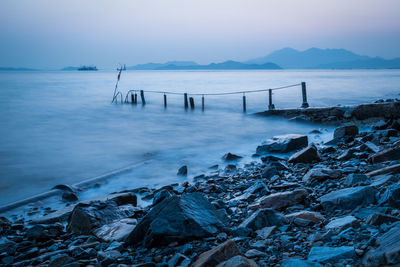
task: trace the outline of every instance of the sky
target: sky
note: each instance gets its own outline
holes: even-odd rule
[[[0,67],[57,68],[87,64],[92,64],[105,68],[112,68],[123,62],[128,66],[150,62],[165,62],[171,60],[195,61],[202,64],[232,60],[242,61],[266,55],[275,50],[287,47],[303,50],[313,47],[326,48],[344,48],[360,54],[388,58],[400,57],[400,0],[213,0],[78,0],[0,0]]]

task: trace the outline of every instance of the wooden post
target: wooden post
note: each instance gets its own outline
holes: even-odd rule
[[[167,97],[165,93],[164,94],[164,108],[168,107],[167,106]]]
[[[243,96],[243,112],[246,112],[246,97],[244,93]]]
[[[303,102],[301,107],[304,108],[308,108],[309,106],[309,105],[307,101],[306,85],[306,83],[304,82],[301,83],[302,89],[302,96]]]
[[[270,110],[274,110],[275,108],[274,104],[272,102],[272,89],[269,89],[269,104],[268,109]]]
[[[188,100],[187,93],[184,93],[184,105],[185,109],[188,109]]]
[[[195,98],[191,97],[189,99],[191,109],[194,109],[195,108],[194,99]]]
[[[142,90],[140,90],[141,102],[142,100],[142,105],[145,105],[146,103],[144,95],[144,91]]]
[[[137,93],[135,93],[134,96],[134,104],[137,104]]]
[[[135,103],[134,94],[131,94],[131,101],[133,105]]]
[[[203,112],[205,107],[204,102],[204,95],[202,95],[202,110]]]

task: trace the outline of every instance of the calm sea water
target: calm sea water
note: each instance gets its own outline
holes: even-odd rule
[[[176,176],[177,169],[182,165],[188,165],[190,178],[207,170],[210,165],[221,163],[221,156],[227,152],[250,156],[261,141],[275,135],[289,133],[307,133],[319,126],[294,123],[279,119],[259,118],[248,115],[267,108],[267,93],[247,94],[247,115],[242,112],[242,95],[205,97],[206,111],[199,110],[200,98],[195,98],[196,107],[194,111],[184,111],[182,96],[168,96],[168,109],[163,108],[162,95],[146,94],[147,106],[118,105],[110,103],[118,73],[109,71],[87,72],[61,72],[0,72],[0,206],[47,190],[57,184],[74,184],[109,171],[145,161],[142,165],[111,179],[107,183],[88,194],[94,194],[145,185],[163,184],[185,180]],[[400,71],[285,71],[123,71],[119,88],[124,95],[130,89],[156,90],[195,93],[204,93],[262,89],[297,83],[306,81],[310,106],[320,106],[354,104],[373,101],[379,98],[398,97],[400,90]],[[299,107],[301,103],[301,91],[300,86],[274,92],[273,100],[276,107]],[[320,136],[315,136],[316,140],[330,138],[330,129]],[[252,158],[246,157],[241,163],[248,162]]]

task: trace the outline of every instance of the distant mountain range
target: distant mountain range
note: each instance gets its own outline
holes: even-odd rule
[[[38,71],[37,69],[27,68],[19,67],[21,68],[5,67],[0,67],[0,71]]]

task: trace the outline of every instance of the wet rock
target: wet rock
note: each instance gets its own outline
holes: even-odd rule
[[[366,223],[372,225],[379,226],[385,223],[385,224],[389,224],[400,220],[399,218],[394,216],[388,215],[381,213],[377,212],[372,214],[366,219]]]
[[[364,174],[362,174],[350,173],[346,178],[344,183],[349,186],[366,183],[367,182],[369,181],[368,177]]]
[[[347,259],[355,259],[356,255],[353,247],[352,246],[330,247],[324,246],[322,247],[312,247],[308,256],[308,260],[317,262],[322,263],[334,263],[340,261],[338,260]]]
[[[400,227],[398,223],[387,232],[376,239],[376,247],[371,249],[367,252],[363,258],[363,264],[367,266],[393,265],[400,263]]]
[[[63,192],[62,196],[62,200],[68,202],[74,202],[78,200],[78,198],[76,194],[72,192],[66,191],[64,192]]]
[[[400,164],[396,164],[394,165],[389,166],[376,170],[372,171],[366,174],[366,175],[371,177],[380,175],[384,174],[393,173],[398,173],[400,170]]]
[[[348,188],[335,191],[329,193],[319,198],[319,200],[324,209],[329,210],[341,209],[339,210],[347,209],[353,209],[359,206],[367,205],[375,202],[375,198],[376,190],[369,186],[360,186],[358,187]]]
[[[66,254],[59,254],[52,257],[51,258],[48,266],[52,267],[56,267],[65,266],[65,265],[74,261],[74,259],[70,257]]]
[[[321,161],[321,157],[320,156],[317,148],[314,144],[310,144],[309,146],[297,152],[289,158],[288,162],[291,163],[309,163]]]
[[[4,217],[0,217],[0,235],[3,234],[8,231],[11,227],[11,223],[8,219]]]
[[[118,220],[108,224],[102,226],[93,230],[93,234],[98,238],[105,241],[109,242],[114,241],[124,241],[127,237],[133,230],[137,223],[137,219],[125,218],[124,219]]]
[[[262,143],[262,145],[257,147],[257,153],[260,154],[271,152],[285,153],[301,149],[307,146],[308,144],[308,137],[304,135],[292,134],[287,134],[289,135],[276,136]]]
[[[89,204],[80,203],[75,206],[70,217],[68,221],[67,230],[74,233],[85,234],[89,234],[95,229],[107,224],[109,224],[118,219],[125,218],[132,216],[135,212],[135,208],[132,205],[118,206],[113,202],[106,203],[104,202],[97,201]]]
[[[159,191],[154,195],[153,201],[153,205],[155,205],[159,203],[165,199],[170,197],[172,196],[170,192],[168,190],[164,189]]]
[[[226,161],[232,161],[237,160],[243,157],[236,155],[229,152],[223,156],[222,159]]]
[[[212,249],[201,254],[197,260],[196,260],[192,266],[193,267],[202,267],[215,266],[219,264],[232,258],[233,257],[241,254],[239,249],[233,240],[229,240],[225,242]]]
[[[178,170],[177,175],[182,176],[187,176],[188,172],[188,168],[185,164],[184,166],[181,166]]]
[[[308,192],[304,189],[297,189],[292,191],[280,192],[268,195],[261,198],[255,203],[253,205],[249,206],[254,209],[263,208],[272,208],[278,210],[280,210],[297,204],[302,203],[307,196],[308,196]]]
[[[10,240],[5,237],[2,237],[0,240],[0,254],[3,253],[5,253],[9,255],[13,255],[15,253],[17,245],[14,241]]]
[[[346,126],[342,126],[335,129],[334,134],[334,138],[341,138],[349,136],[355,137],[358,134],[359,130],[357,126],[353,125],[350,125]]]
[[[252,260],[240,255],[236,256],[235,256],[226,261],[222,262],[221,263],[216,266],[218,267],[258,267],[258,266],[255,261]]]
[[[219,232],[225,227],[224,220],[211,203],[200,193],[185,194],[180,196],[173,196],[166,199],[152,208],[150,212],[143,218],[131,233],[126,240],[128,244],[137,245],[142,242],[147,247],[151,247],[170,243],[176,241],[184,241],[213,235]]]
[[[298,218],[311,221],[314,223],[320,223],[326,220],[326,219],[322,214],[318,212],[308,211],[301,211],[293,213],[285,216],[290,220],[294,218]]]
[[[275,166],[271,165],[267,165],[264,169],[261,176],[262,178],[269,179],[274,176],[277,175],[279,175],[279,171]]]
[[[282,263],[282,267],[322,267],[324,266],[316,262],[306,261],[307,260],[293,259],[288,259],[290,260],[285,261]]]
[[[248,258],[257,258],[266,257],[266,253],[263,252],[256,249],[252,249],[248,250],[245,254],[245,256]]]
[[[372,163],[376,163],[380,162],[389,161],[400,160],[400,146],[397,147],[389,148],[376,153],[372,155],[368,158],[368,161]]]
[[[303,182],[309,184],[316,182],[322,182],[328,179],[337,179],[341,177],[342,173],[340,170],[334,170],[329,168],[325,168],[315,167],[317,168],[313,168],[307,172],[303,178]]]
[[[107,198],[109,199],[106,200],[113,201],[119,206],[123,205],[130,204],[134,206],[137,206],[137,196],[134,194],[127,192],[129,193],[122,193],[113,195]]]
[[[249,228],[253,230],[258,230],[265,227],[272,226],[280,226],[284,224],[287,224],[288,222],[287,218],[282,214],[272,209],[260,209],[256,211],[249,217],[244,221],[242,223],[239,227]]]
[[[388,203],[389,205],[393,207],[400,208],[400,183],[396,183],[388,187],[381,197],[378,202],[379,204],[380,205]]]
[[[260,237],[260,238],[265,240],[266,239],[275,232],[278,228],[275,226],[271,226],[269,227],[265,227],[261,229],[256,231],[258,237]]]
[[[52,225],[43,225],[39,224],[35,225],[34,226],[27,229],[25,233],[27,238],[30,240],[42,241],[46,241],[50,239],[55,238],[62,234],[64,229],[63,225],[59,223]]]
[[[190,260],[189,258],[184,255],[180,253],[176,253],[168,262],[168,267],[174,267],[179,266],[183,267],[185,266],[189,266],[191,261]]]
[[[358,221],[355,217],[348,215],[350,216],[346,216],[339,218],[335,218],[330,221],[325,227],[325,229],[330,230],[341,231],[346,229],[347,228],[351,227],[356,228],[360,225]]]
[[[69,206],[51,213],[47,215],[37,218],[36,218],[33,220],[32,220],[31,224],[52,224],[58,222],[63,222],[67,221],[70,216],[75,205],[69,205]]]

